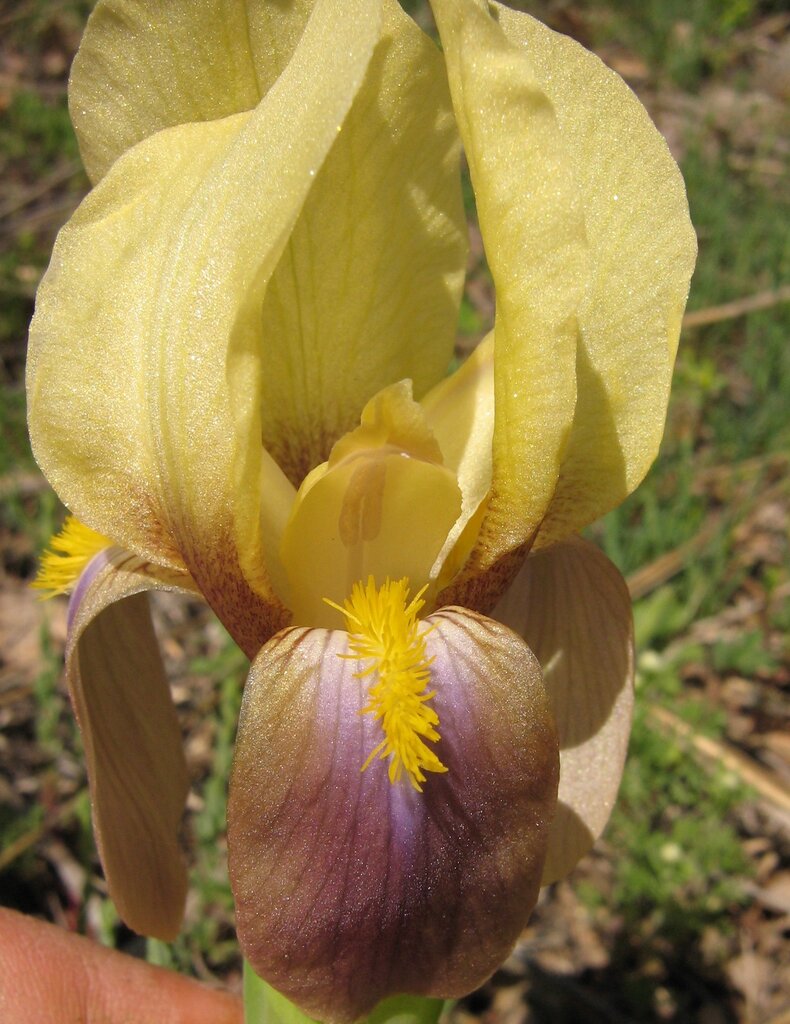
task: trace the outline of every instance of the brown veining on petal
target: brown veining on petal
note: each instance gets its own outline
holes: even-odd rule
[[[144,527],[150,547],[162,556],[157,559],[152,559],[175,569],[186,569],[183,555],[179,548],[174,531],[170,528],[168,515],[161,496],[151,491],[139,486],[132,489],[130,494],[124,500],[128,500],[130,514],[138,516]]]
[[[129,499],[129,510],[145,537],[145,543],[132,550],[124,550],[119,555],[124,567],[150,575],[155,579],[197,591],[202,595],[248,657],[253,658],[262,645],[276,632],[290,622],[290,613],[274,595],[269,601],[254,589],[242,572],[230,524],[224,524],[211,529],[201,521],[199,530],[194,524],[194,516],[177,518],[175,497],[171,495],[172,506],[166,514],[157,494],[136,487]]]
[[[254,591],[242,572],[235,547],[228,529],[212,536],[211,547],[191,545],[183,554],[191,573],[206,600],[238,645],[251,660],[266,641],[290,622],[291,612],[274,596],[269,600]]]
[[[482,537],[486,527],[484,522],[481,536],[464,567],[455,579],[439,593],[435,603],[437,607],[456,605],[473,610],[484,615],[491,612],[519,571],[529,553],[532,543],[532,539],[499,556],[492,565],[486,566],[483,560],[483,554],[487,548]]]
[[[615,801],[625,761],[632,715],[634,662],[632,613],[628,587],[616,567],[595,547],[577,536],[533,553],[492,615],[522,636],[541,663],[557,729],[560,746],[561,774],[559,805],[562,811],[553,828],[544,873],[545,884],[567,875],[603,831]]]
[[[315,426],[315,433],[308,436],[302,431],[297,431],[293,423],[282,421],[273,421],[269,430],[264,433],[262,440],[264,446],[270,453],[291,483],[298,488],[309,472],[327,460],[334,444],[340,437],[358,423],[360,410],[345,410],[342,419],[339,413],[331,427],[323,422]]]

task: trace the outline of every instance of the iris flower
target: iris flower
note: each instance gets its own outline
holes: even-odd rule
[[[695,248],[682,181],[664,142],[625,83],[581,47],[523,14],[483,0],[432,0],[441,50],[390,0],[98,0],[74,64],[69,105],[93,188],[62,232],[38,295],[28,362],[29,428],[39,465],[74,516],[45,560],[41,585],[72,591],[66,672],[85,744],[98,845],[111,893],[126,923],[144,933],[171,939],[179,928],[187,884],[177,836],[188,784],[180,737],[147,606],[152,589],[202,595],[252,662],[242,706],[229,801],[229,862],[242,950],[257,972],[311,1015],[333,1022],[355,1021],[392,992],[455,996],[481,983],[508,956],[542,885],[567,873],[603,829],[619,783],[630,725],[632,650],[629,597],[617,569],[577,532],[620,502],[640,482],[658,449]],[[448,376],[467,252],[459,168],[463,145],[496,294],[495,328],[465,364]]]

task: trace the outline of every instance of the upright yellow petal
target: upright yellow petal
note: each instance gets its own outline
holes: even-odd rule
[[[492,492],[478,540],[460,580],[444,597],[485,609],[496,596],[487,589],[518,566],[508,555],[531,540],[548,506],[555,487],[573,415],[575,399],[576,313],[587,271],[584,223],[572,167],[554,110],[531,65],[528,52],[510,42],[484,3],[476,0],[432,0],[446,58],[453,104],[470,167],[481,230],[497,293],[494,372],[495,404]]]
[[[73,65],[69,85],[69,106],[85,167],[95,184],[122,153],[156,131],[179,124],[212,120],[253,109],[271,87],[291,57],[312,8],[314,0],[291,0],[286,4],[255,3],[246,0],[106,0],[99,0],[91,15]]]
[[[39,296],[28,365],[31,434],[36,454],[51,482],[79,518],[137,553],[184,564],[245,651],[251,654],[286,618],[265,568],[265,552],[277,549],[270,538],[284,527],[290,486],[261,445],[260,399],[261,377],[260,312],[263,294],[314,178],[336,136],[361,81],[380,30],[377,0],[319,0],[289,65],[255,111],[212,122],[168,128],[143,141],[118,160],[62,233]]]
[[[367,399],[394,380],[410,378],[418,399],[447,372],[451,357],[466,254],[466,231],[458,165],[459,147],[441,54],[394,0],[385,0],[382,34],[364,81],[340,133],[317,178],[265,296],[261,324],[266,363],[261,400],[264,443],[295,484],[327,457],[334,441],[355,425]]]
[[[585,232],[590,250],[589,271],[578,310],[579,340],[576,361],[578,396],[569,446],[563,460],[558,487],[536,544],[544,544],[576,531],[614,507],[638,485],[656,455],[663,431],[673,364],[697,247],[681,176],[664,140],[638,100],[618,75],[573,40],[553,32],[529,16],[495,3],[493,8],[505,36],[529,57],[537,81],[552,103],[582,203]]]

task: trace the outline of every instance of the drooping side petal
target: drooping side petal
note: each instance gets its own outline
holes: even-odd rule
[[[543,881],[544,885],[569,873],[602,832],[613,808],[625,761],[633,706],[633,634],[630,598],[624,580],[614,565],[594,546],[576,537],[531,555],[493,615],[523,636],[541,663],[557,727],[560,749],[559,803],[550,838]]]
[[[576,309],[583,290],[587,268],[583,217],[571,164],[553,107],[531,66],[528,52],[510,42],[481,0],[431,0],[447,64],[453,104],[470,169],[482,235],[496,289],[495,356],[494,364],[495,412],[492,492],[477,542],[458,582],[441,599],[488,610],[502,591],[501,578],[512,574],[519,563],[511,555],[531,541],[552,498],[572,420],[576,393]]]
[[[185,565],[240,645],[250,656],[288,617],[271,582],[277,548],[294,490],[261,445],[261,381],[260,308],[265,290],[314,178],[334,140],[363,77],[380,28],[377,0],[319,0],[288,66],[255,111],[205,123],[167,128],[139,143],[116,162],[62,232],[38,299],[28,360],[29,422],[36,456],[61,497],[87,524],[153,561]]]
[[[189,783],[179,729],[150,616],[146,591],[156,589],[193,593],[188,577],[152,570],[121,549],[111,548],[95,557],[81,577],[70,600],[66,676],[85,751],[96,840],[111,895],[124,922],[142,934],[172,941],[180,928],[187,888],[187,877],[177,838]]]
[[[238,0],[100,0],[91,14],[70,74],[69,107],[86,170],[96,184],[116,159],[136,143],[162,129],[180,124],[213,120],[253,109],[272,85],[289,60],[313,5],[312,0],[297,0],[275,5]]]
[[[505,36],[528,55],[537,80],[552,103],[576,184],[582,197],[585,230],[591,257],[583,296],[578,309],[579,339],[576,362],[578,396],[570,442],[564,457],[557,489],[536,543],[541,546],[582,528],[616,506],[639,484],[656,455],[663,432],[673,364],[697,249],[682,178],[665,142],[641,104],[620,77],[575,41],[553,32],[529,16],[493,2],[492,6]]]
[[[259,974],[312,1015],[331,1024],[357,1021],[381,998],[397,992],[446,996],[460,995],[482,982],[510,951],[535,902],[556,789],[556,740],[537,665],[523,641],[499,624],[460,610],[446,609],[427,619],[433,701],[441,737],[435,749],[447,771],[429,776],[419,793],[405,780],[391,785],[385,761],[376,760],[360,771],[382,733],[371,715],[359,715],[367,700],[367,685],[353,676],[358,664],[342,657],[348,650],[346,633],[294,628],[276,635],[259,653],[245,689],[229,802],[229,855],[240,939],[245,955]]]

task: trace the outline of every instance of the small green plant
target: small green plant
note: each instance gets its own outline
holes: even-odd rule
[[[15,94],[0,129],[0,161],[7,166],[13,162],[24,159],[29,161],[32,153],[35,162],[33,170],[41,175],[50,172],[57,161],[78,159],[77,144],[69,118],[64,98],[56,103],[49,103],[36,93],[19,91]]]
[[[61,674],[60,654],[53,649],[49,628],[45,624],[40,633],[40,642],[42,657],[42,667],[34,682],[33,693],[37,708],[35,719],[36,739],[42,750],[54,755],[62,744],[62,738],[59,734],[59,723],[63,705],[63,701],[59,693],[57,684]]]
[[[731,671],[746,676],[752,676],[758,673],[776,670],[779,666],[779,660],[766,646],[764,634],[758,629],[738,635],[731,640],[715,642],[711,650],[713,667],[719,672]]]
[[[745,901],[744,880],[750,870],[736,830],[728,818],[749,793],[731,774],[703,766],[686,744],[673,739],[657,728],[643,702],[637,709],[629,759],[609,839],[620,854],[612,898],[619,911],[632,927],[647,919],[651,922],[651,930],[673,941],[687,943],[700,935],[704,926],[713,923],[725,929],[733,906]],[[698,717],[706,717],[710,709],[698,708]]]

